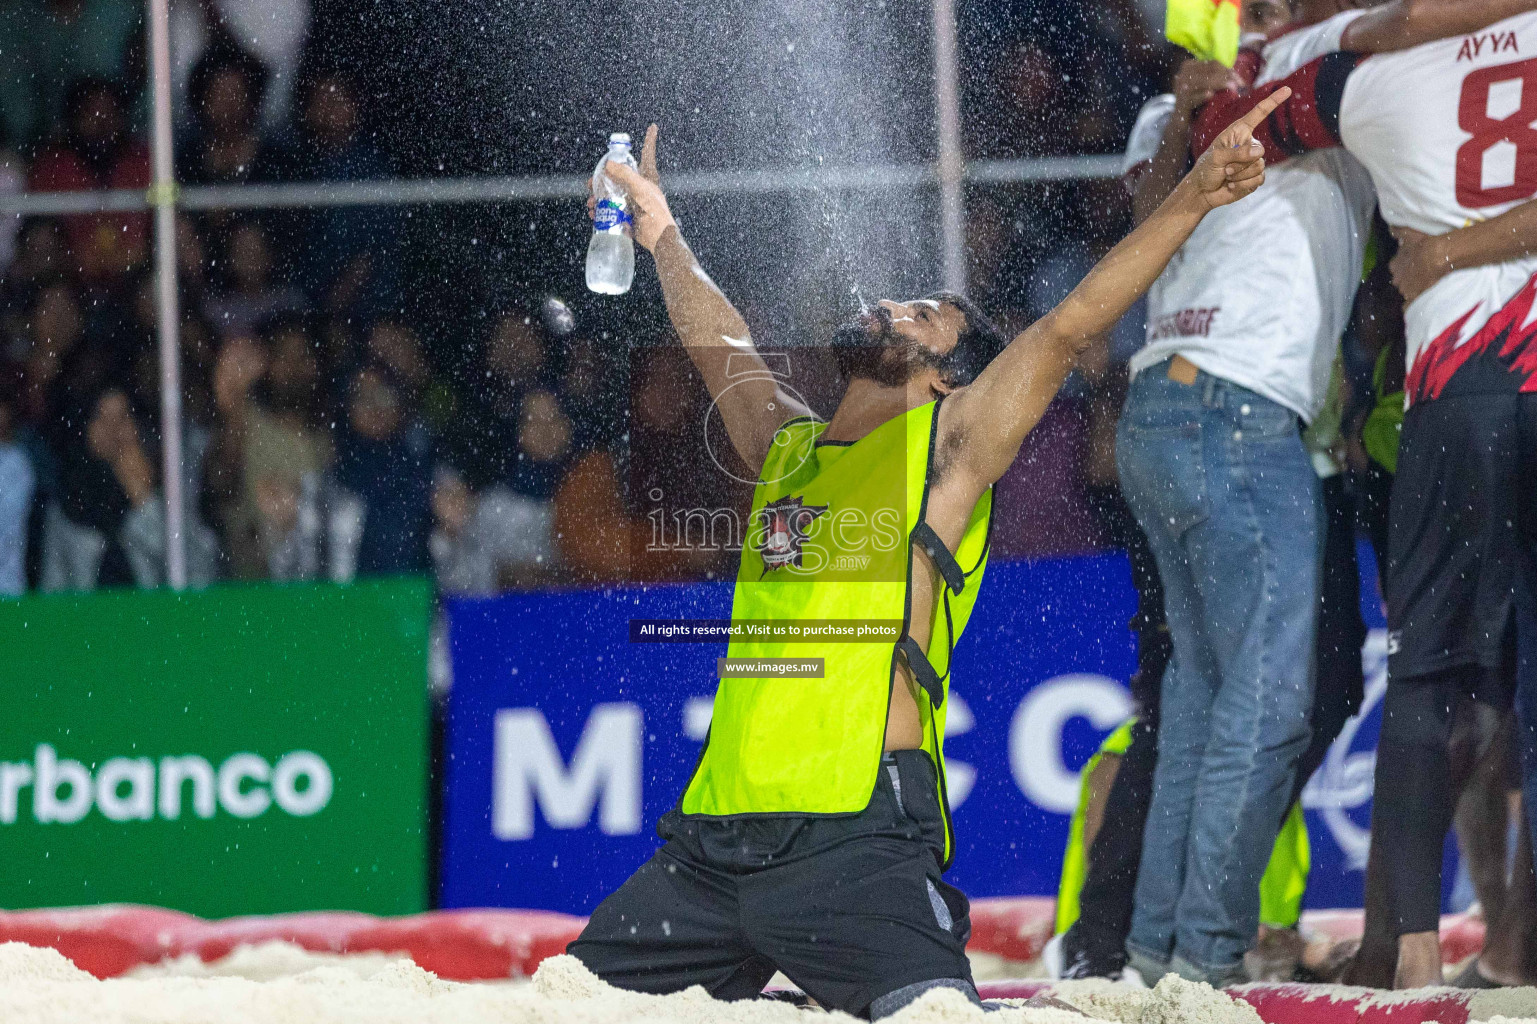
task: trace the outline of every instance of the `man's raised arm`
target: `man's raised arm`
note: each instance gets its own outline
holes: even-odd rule
[[[979,490],[997,480],[1013,461],[1025,436],[1037,422],[1084,350],[1098,337],[1111,329],[1153,282],[1210,209],[1242,199],[1264,181],[1264,148],[1253,140],[1252,131],[1288,94],[1281,89],[1232,125],[1203,156],[1156,211],[1109,252],[1056,308],[1021,333],[973,382],[943,406],[941,429],[955,440],[959,462]]]
[[[677,229],[659,182],[656,164],[657,125],[648,127],[638,173],[622,165],[607,166],[605,173],[627,192],[632,202],[636,241],[652,253],[670,320],[716,402],[734,446],[754,474],[760,470],[779,427],[788,419],[810,412],[781,389],[752,343],[745,321],[700,265]]]
[[[1532,0],[1392,0],[1370,9],[1345,27],[1340,49],[1364,53],[1378,53],[1409,48],[1443,38],[1480,31],[1492,24],[1537,7]]]
[[[1267,148],[1267,155],[1272,165],[1303,152],[1339,146],[1339,113],[1346,81],[1357,64],[1368,54],[1403,49],[1448,37],[1475,32],[1514,15],[1537,9],[1537,0],[1391,0],[1364,13],[1345,27],[1340,50],[1317,58],[1286,77],[1244,93],[1229,91],[1218,93],[1198,112],[1191,134],[1191,152],[1200,154],[1224,128],[1281,88],[1287,88],[1292,96],[1268,122],[1255,126],[1255,135]]]

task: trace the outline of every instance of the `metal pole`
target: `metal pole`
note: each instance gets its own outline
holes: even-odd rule
[[[168,0],[147,0],[147,14],[150,33],[149,58],[153,105],[153,182],[148,196],[154,211],[154,245],[157,264],[157,321],[161,368],[162,476],[165,511],[167,582],[179,592],[188,585],[182,485],[182,402],[179,365],[179,311],[175,248],[176,216],[171,117]]]
[[[957,44],[954,0],[933,0],[936,116],[938,135],[938,173],[940,192],[940,219],[942,250],[942,275],[945,289],[963,293],[966,285],[963,184],[965,168],[960,135],[960,110],[957,65]]]
[[[533,202],[581,198],[590,192],[586,176],[572,174],[338,181],[284,184],[196,185],[176,188],[176,207],[181,210],[217,210]],[[680,172],[668,175],[668,195],[727,195],[795,193],[803,191],[909,189],[934,185],[940,179],[934,162],[836,167],[786,167],[733,171]],[[1010,184],[1038,181],[1111,179],[1119,177],[1122,157],[1118,154],[975,160],[963,166],[964,182],[987,185]],[[17,213],[28,216],[141,211],[152,207],[150,192],[140,189],[0,194],[0,214]]]

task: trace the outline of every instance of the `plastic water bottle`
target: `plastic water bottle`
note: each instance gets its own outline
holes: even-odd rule
[[[586,266],[586,284],[592,292],[617,296],[630,290],[634,274],[634,251],[628,195],[604,174],[605,165],[611,161],[638,168],[632,155],[630,136],[626,133],[613,133],[610,137],[608,150],[594,171],[594,189],[597,199],[593,232],[587,253]]]

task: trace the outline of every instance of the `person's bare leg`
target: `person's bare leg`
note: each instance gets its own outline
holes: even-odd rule
[[[1304,936],[1305,941],[1298,967],[1297,980],[1319,983],[1342,983],[1343,974],[1351,968],[1363,944],[1360,938],[1338,940],[1326,935]],[[1393,953],[1396,961],[1396,943],[1389,942],[1388,947]]]
[[[1532,852],[1524,809],[1518,816],[1522,831],[1519,835],[1510,883],[1502,913],[1498,919],[1489,921],[1485,942],[1476,967],[1482,978],[1503,985],[1529,985],[1537,983],[1537,878],[1534,874]]]
[[[1385,854],[1387,843],[1381,840],[1380,830],[1374,827],[1364,882],[1364,932],[1354,957],[1339,979],[1343,984],[1376,988],[1391,988],[1394,984],[1399,952],[1397,940],[1392,927],[1391,907],[1387,893],[1386,878],[1380,860]],[[1374,814],[1373,825],[1378,823]]]
[[[1489,751],[1505,717],[1491,706],[1463,698],[1455,708],[1448,750],[1447,770],[1453,800],[1463,792],[1475,768]],[[1401,934],[1398,941],[1398,964],[1394,980],[1394,988],[1412,988],[1445,984],[1438,930]]]
[[[1245,967],[1252,982],[1284,982],[1293,980],[1302,961],[1306,945],[1298,927],[1269,926],[1261,923],[1256,944],[1245,956]]]
[[[1119,770],[1122,759],[1120,754],[1102,753],[1088,779],[1089,798],[1085,808],[1083,838],[1083,849],[1091,852],[1095,840],[1103,823],[1109,794]]]
[[[1519,836],[1508,899],[1509,912],[1517,919],[1511,930],[1519,937],[1512,947],[1518,954],[1514,959],[1519,983],[1523,985],[1537,985],[1537,854],[1530,842],[1531,831],[1530,812],[1522,800],[1521,813],[1515,817],[1521,829]]]
[[[1415,988],[1444,984],[1443,968],[1437,932],[1420,932],[1398,936],[1398,960],[1393,987],[1398,989]]]
[[[1488,750],[1475,766],[1468,783],[1457,801],[1454,821],[1460,852],[1465,862],[1486,922],[1493,924],[1501,919],[1507,898],[1507,860],[1509,763],[1514,754],[1514,711],[1505,714]]]

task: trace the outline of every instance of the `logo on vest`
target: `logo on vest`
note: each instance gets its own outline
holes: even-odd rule
[[[803,546],[811,523],[829,510],[827,505],[816,506],[806,505],[800,496],[788,496],[766,504],[760,509],[762,536],[759,549],[764,565],[763,576],[773,570],[789,565],[801,567],[803,558]]]

